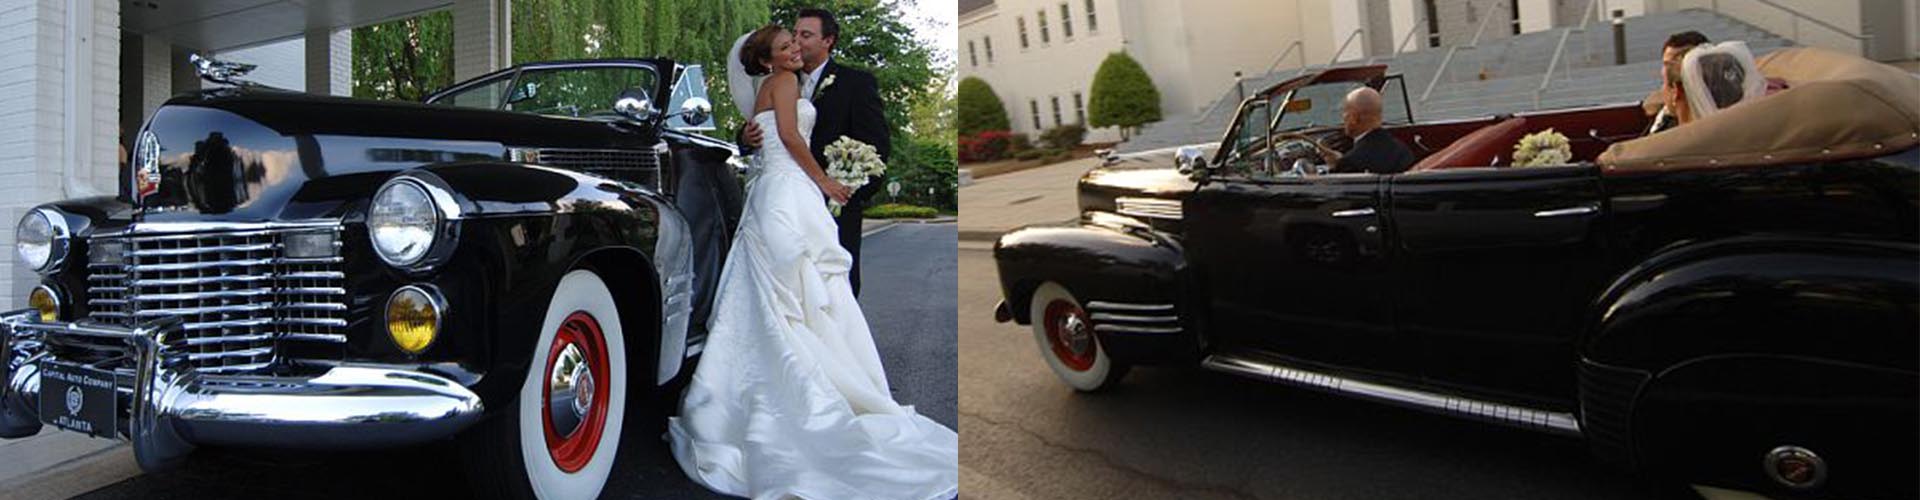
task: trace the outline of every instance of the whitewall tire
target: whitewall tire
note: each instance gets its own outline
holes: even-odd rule
[[[1029,317],[1035,341],[1040,353],[1056,376],[1079,392],[1095,392],[1115,386],[1129,369],[1128,365],[1114,361],[1108,356],[1095,333],[1090,317],[1079,301],[1064,286],[1048,281],[1035,289],[1030,302]]]

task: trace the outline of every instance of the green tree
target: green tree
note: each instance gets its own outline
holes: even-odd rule
[[[352,60],[353,96],[359,98],[418,101],[426,95],[451,84],[453,75],[451,13],[444,10],[417,16],[353,29]]]
[[[1109,54],[1097,70],[1089,92],[1088,115],[1089,125],[1096,127],[1121,126],[1123,140],[1130,138],[1132,128],[1161,120],[1160,96],[1150,77],[1135,60],[1123,52]]]
[[[972,135],[987,131],[1003,131],[1012,129],[1003,103],[989,84],[983,80],[975,77],[967,77],[960,82],[958,92],[959,116],[960,122],[958,132],[962,135]]]
[[[922,95],[920,99],[914,103],[911,112],[910,133],[917,137],[932,139],[943,138],[950,140],[956,136],[957,116],[956,97],[952,83],[953,71],[949,69],[937,77],[930,86],[932,90]]]
[[[726,81],[726,54],[737,37],[765,23],[771,17],[767,0],[657,0],[643,1],[601,0],[513,0],[513,58],[515,64],[544,60],[622,57],[662,57],[684,65],[703,65],[706,69],[707,87],[723,137],[732,137],[731,132],[743,122],[730,97]]]

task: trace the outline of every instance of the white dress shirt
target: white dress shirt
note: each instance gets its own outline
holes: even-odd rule
[[[820,82],[826,66],[831,62],[830,56],[829,59],[808,73],[808,78],[804,84],[802,89],[802,93],[808,100],[812,100]]]

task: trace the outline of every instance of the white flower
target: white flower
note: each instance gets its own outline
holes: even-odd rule
[[[829,74],[824,79],[815,89],[812,96],[816,96],[824,91],[836,81],[837,74]]]
[[[824,152],[829,162],[826,172],[828,176],[845,185],[851,190],[856,190],[865,185],[871,177],[885,174],[885,166],[874,147],[852,138],[844,136],[825,147]],[[841,206],[837,201],[829,201],[829,208],[835,215],[839,214]],[[831,83],[833,77],[829,76],[825,83]]]
[[[1512,163],[1516,166],[1560,165],[1570,163],[1572,159],[1568,138],[1551,128],[1524,136],[1515,146]]]

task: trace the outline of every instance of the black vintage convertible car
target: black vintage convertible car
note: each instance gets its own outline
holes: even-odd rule
[[[5,369],[0,437],[21,439],[46,427],[130,441],[139,465],[151,471],[175,465],[197,446],[315,449],[391,447],[459,437],[479,495],[589,499],[600,491],[621,451],[658,446],[658,420],[701,351],[707,309],[740,204],[734,146],[694,133],[711,127],[702,70],[660,58],[529,63],[484,75],[414,103],[359,100],[282,91],[237,81],[234,67],[202,60],[203,77],[233,85],[177,96],[155,111],[142,129],[119,196],[58,201],[34,208],[20,221],[16,245],[23,266],[42,275],[27,308],[0,317]]]
[[[1648,119],[1638,103],[1435,123],[1412,123],[1396,80],[1377,66],[1329,70],[1289,80],[1250,97],[1219,144],[1117,157],[1080,180],[1082,218],[1073,224],[1022,228],[1001,236],[994,250],[1004,296],[996,319],[1030,325],[1035,343],[1055,374],[1080,392],[1116,385],[1133,364],[1187,365],[1424,410],[1585,439],[1596,456],[1649,474],[1785,497],[1911,498],[1920,464],[1920,371],[1920,79],[1888,66],[1816,49],[1788,49],[1764,57],[1758,67],[1789,88],[1667,132],[1641,138]],[[1422,157],[1410,171],[1392,175],[1321,173],[1315,144],[1340,149],[1339,96],[1360,85],[1385,89],[1391,133]],[[1514,168],[1510,156],[1519,137],[1550,127],[1569,135],[1573,162]]]

